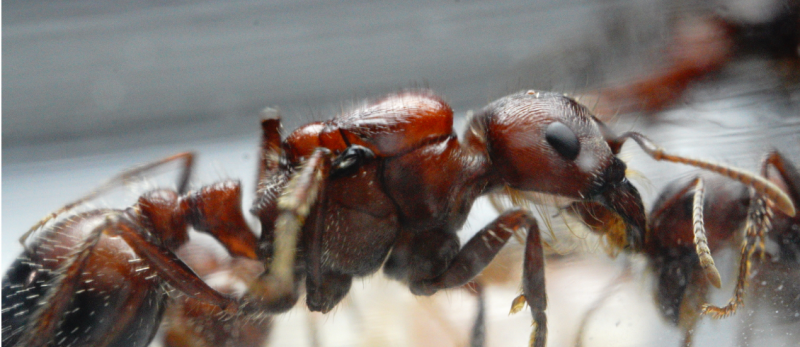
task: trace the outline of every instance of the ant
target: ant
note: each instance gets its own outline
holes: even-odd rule
[[[526,234],[523,274],[523,294],[514,299],[513,310],[519,310],[527,303],[533,318],[532,346],[543,347],[547,338],[546,297],[544,289],[544,260],[538,223],[527,211],[516,209],[505,212],[461,246],[456,232],[462,227],[473,203],[479,196],[508,189],[539,192],[602,205],[624,222],[621,248],[640,251],[644,248],[646,221],[642,198],[625,176],[626,165],[616,156],[623,142],[630,137],[652,158],[696,166],[737,179],[767,197],[776,207],[794,216],[794,206],[781,190],[763,178],[735,169],[669,154],[641,134],[629,132],[617,137],[581,104],[561,94],[533,91],[516,93],[492,102],[471,119],[462,143],[453,132],[453,112],[442,99],[424,90],[390,95],[324,122],[309,123],[281,139],[279,118],[264,119],[256,199],[251,211],[261,221],[261,235],[257,240],[243,218],[239,183],[227,180],[187,193],[183,179],[177,191],[157,190],[144,194],[134,206],[125,210],[95,210],[76,215],[37,233],[38,228],[73,207],[73,203],[44,219],[32,229],[37,236],[3,280],[3,329],[7,344],[35,346],[81,344],[142,346],[149,342],[162,316],[168,286],[187,296],[218,307],[223,316],[258,318],[285,312],[295,305],[304,286],[308,309],[327,313],[348,294],[353,278],[370,275],[382,268],[387,276],[405,283],[414,295],[426,295],[467,284],[484,269],[513,234]],[[231,255],[260,260],[264,269],[249,281],[240,297],[226,296],[209,287],[173,252],[187,240],[187,226],[214,236]]]
[[[728,179],[709,173],[700,173],[694,176],[678,180],[665,187],[652,208],[642,252],[647,258],[649,267],[656,277],[654,298],[663,318],[680,328],[683,333],[682,345],[691,346],[694,328],[703,314],[719,319],[732,315],[743,305],[756,249],[760,249],[759,275],[763,283],[776,281],[768,274],[796,270],[800,257],[800,217],[772,207],[764,196],[745,185],[733,183]],[[734,295],[725,306],[719,307],[708,303],[709,284],[720,288],[720,278],[710,254],[724,248],[733,247],[741,239],[739,266]],[[786,192],[794,204],[800,203],[800,171],[778,151],[770,151],[762,162],[761,175]],[[594,231],[612,233],[618,218],[600,206],[573,206],[571,211],[577,212]],[[799,292],[789,282],[779,305],[793,313],[800,311]],[[777,245],[777,252],[765,253],[767,239]],[[715,211],[704,216],[703,210]]]

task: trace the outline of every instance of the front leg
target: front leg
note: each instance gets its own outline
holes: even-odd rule
[[[411,279],[410,284],[411,291],[416,295],[432,295],[438,290],[462,286],[470,281],[482,271],[492,260],[513,234],[523,228],[528,229],[532,227],[538,232],[536,225],[536,220],[525,211],[516,209],[504,213],[472,237],[456,255],[444,272],[433,278],[417,280]]]
[[[547,305],[546,299],[544,275],[544,259],[540,233],[536,220],[524,210],[511,210],[503,214],[468,241],[455,257],[445,272],[435,278],[410,282],[411,292],[417,295],[430,295],[441,289],[457,287],[466,284],[481,272],[489,263],[513,234],[525,229],[528,235],[526,240],[525,257],[523,272],[523,294],[515,300],[513,308],[517,310],[522,308],[524,300],[530,307],[534,321],[535,329],[531,336],[531,345],[537,347],[543,347],[546,341],[547,331],[545,310]]]
[[[523,292],[525,299],[529,306],[533,317],[535,327],[530,339],[530,345],[536,347],[544,347],[546,342],[547,332],[547,319],[545,313],[547,302],[545,290],[544,265],[544,261],[543,250],[541,244],[541,238],[538,226],[533,218],[529,217],[529,227],[525,250],[525,257],[523,271]]]

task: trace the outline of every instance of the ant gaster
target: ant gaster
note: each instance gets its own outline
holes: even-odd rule
[[[538,347],[546,345],[544,259],[537,221],[522,209],[505,212],[460,247],[457,235],[476,197],[507,188],[545,193],[601,204],[624,221],[624,247],[639,251],[643,246],[646,219],[640,194],[625,178],[625,164],[615,156],[624,140],[632,137],[652,158],[700,166],[741,180],[793,215],[793,205],[779,189],[763,179],[728,168],[670,155],[636,132],[616,137],[582,105],[563,95],[530,91],[507,96],[490,104],[471,119],[463,144],[452,131],[452,109],[439,98],[427,92],[407,92],[390,96],[324,122],[308,123],[281,140],[279,119],[266,119],[261,123],[264,131],[256,202],[251,211],[261,220],[262,232],[257,243],[240,213],[239,184],[228,181],[185,194],[161,190],[146,194],[134,208],[123,211],[97,210],[74,216],[43,232],[24,255],[28,260],[13,266],[3,283],[4,298],[32,290],[47,300],[17,296],[17,303],[26,309],[4,311],[3,325],[29,345],[45,346],[77,334],[96,345],[116,344],[134,329],[139,335],[125,344],[137,346],[147,344],[161,316],[161,309],[143,304],[141,297],[165,295],[160,285],[167,284],[183,293],[220,307],[227,314],[261,317],[289,310],[299,298],[300,284],[304,279],[308,308],[327,313],[348,293],[353,277],[371,275],[383,265],[387,276],[405,282],[414,294],[425,295],[466,284],[486,266],[514,233],[527,234],[523,270],[523,294],[514,301],[514,310],[528,303],[535,323],[530,344]],[[232,255],[256,258],[265,263],[265,271],[251,281],[242,297],[223,296],[206,285],[172,252],[185,238],[187,225],[213,235]],[[109,255],[121,264],[141,259],[142,267],[130,267],[111,286],[135,288],[116,297],[124,312],[102,312],[104,319],[118,317],[105,335],[84,335],[87,321],[65,320],[66,315],[95,315],[94,303],[76,300],[91,289],[105,266],[96,249],[111,248],[111,239],[125,244]],[[53,235],[67,235],[72,241],[58,241],[68,245],[59,258],[51,254],[38,260],[32,257],[52,251]],[[153,280],[155,284],[133,286],[140,279]],[[136,330],[141,321],[147,322],[147,329]],[[153,275],[140,276],[138,269]]]

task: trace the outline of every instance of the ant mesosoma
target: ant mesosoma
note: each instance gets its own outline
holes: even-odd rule
[[[220,315],[260,318],[289,310],[299,299],[302,280],[308,307],[313,311],[329,312],[348,293],[353,277],[368,276],[383,267],[385,275],[407,284],[413,294],[426,295],[469,283],[493,258],[513,234],[526,234],[522,294],[512,303],[515,311],[528,304],[534,324],[530,345],[545,346],[547,331],[544,259],[537,220],[520,208],[505,212],[461,246],[457,234],[477,197],[507,188],[549,194],[600,204],[624,221],[620,247],[641,252],[645,241],[646,221],[642,200],[636,188],[625,177],[626,165],[616,156],[623,142],[630,137],[653,158],[701,167],[739,180],[766,196],[775,206],[793,216],[795,208],[782,191],[763,178],[734,169],[669,154],[640,134],[631,132],[616,137],[582,105],[564,95],[534,91],[521,92],[495,100],[471,119],[462,143],[453,132],[453,112],[442,99],[424,90],[396,94],[325,121],[306,124],[281,140],[279,119],[265,119],[255,204],[251,211],[262,223],[260,240],[248,227],[240,208],[240,190],[238,182],[224,181],[187,193],[184,178],[177,191],[157,190],[144,194],[133,207],[123,210],[99,209],[71,216],[43,230],[36,230],[78,203],[70,204],[42,220],[33,230],[25,251],[3,279],[3,341],[5,345],[46,346],[50,345],[143,346],[150,341],[160,321],[169,288],[219,308]],[[207,286],[173,251],[187,240],[187,226],[214,236],[231,255],[260,260],[265,269],[251,280],[242,296],[226,296]],[[192,155],[184,154],[161,162],[185,159],[187,178]],[[131,173],[125,173],[116,181],[124,181]]]
[[[743,304],[753,264],[753,254],[759,247],[762,261],[757,262],[760,278],[756,282],[777,282],[766,273],[785,271],[797,272],[800,261],[800,216],[788,214],[785,210],[773,209],[763,195],[745,185],[734,183],[724,177],[710,173],[703,172],[675,181],[665,187],[652,208],[642,251],[648,260],[648,266],[655,276],[655,289],[654,298],[661,315],[669,322],[679,327],[683,333],[683,346],[691,346],[694,329],[701,315],[709,315],[715,319],[733,315]],[[725,306],[719,307],[708,303],[709,284],[720,288],[720,278],[710,254],[724,248],[733,247],[741,240],[738,274],[733,297]],[[795,205],[800,203],[800,171],[778,151],[770,151],[761,164],[761,175],[785,191]],[[579,214],[592,230],[613,235],[619,222],[614,214],[599,206],[573,205],[571,211]],[[791,290],[797,286],[781,280],[782,293],[779,307],[790,312],[800,312],[800,290]],[[766,240],[778,245],[773,253],[766,253]]]

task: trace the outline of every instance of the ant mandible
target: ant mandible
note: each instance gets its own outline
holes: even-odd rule
[[[300,283],[304,279],[307,305],[313,311],[329,312],[348,293],[353,278],[372,274],[382,266],[387,276],[405,282],[416,296],[467,284],[486,266],[514,233],[527,234],[523,271],[523,294],[513,301],[516,310],[527,302],[535,325],[530,345],[544,347],[547,333],[543,254],[537,221],[527,212],[519,209],[505,212],[460,247],[456,232],[462,227],[476,197],[507,188],[545,193],[601,204],[624,221],[624,248],[642,250],[646,227],[645,211],[638,191],[625,177],[626,165],[615,155],[627,137],[635,140],[652,158],[698,166],[736,178],[770,199],[777,207],[794,215],[794,207],[782,191],[762,178],[729,168],[668,154],[638,132],[616,137],[581,104],[561,94],[532,91],[518,93],[494,101],[472,118],[462,144],[452,130],[452,110],[444,101],[425,90],[395,94],[327,121],[307,124],[281,140],[279,119],[265,119],[256,201],[251,211],[262,221],[261,237],[257,242],[239,210],[241,201],[238,183],[227,181],[188,193],[160,190],[143,195],[135,207],[124,211],[98,210],[74,216],[43,232],[23,256],[30,259],[12,268],[4,281],[4,308],[7,295],[27,292],[31,286],[49,286],[24,299],[25,311],[4,312],[3,327],[15,332],[26,345],[45,346],[76,334],[97,345],[117,343],[134,329],[141,333],[127,345],[141,346],[148,342],[162,314],[158,307],[147,307],[142,298],[164,292],[159,287],[165,283],[185,294],[220,307],[223,313],[258,317],[288,311],[299,299]],[[184,241],[187,226],[212,234],[232,255],[257,258],[265,264],[264,272],[252,280],[241,297],[223,296],[206,285],[172,252]],[[123,315],[108,328],[116,334],[88,335],[86,321],[63,319],[67,315],[79,313],[95,315],[94,303],[76,300],[95,286],[105,267],[98,249],[116,250],[104,255],[123,265],[134,257],[142,266],[130,266],[117,278],[130,285],[144,278],[159,283],[140,286],[116,298],[127,310],[103,313],[102,321]],[[123,242],[126,249],[118,251],[103,240]],[[35,252],[54,252],[43,259],[33,260]],[[51,239],[61,234],[79,242]],[[136,327],[145,321],[147,330]]]

